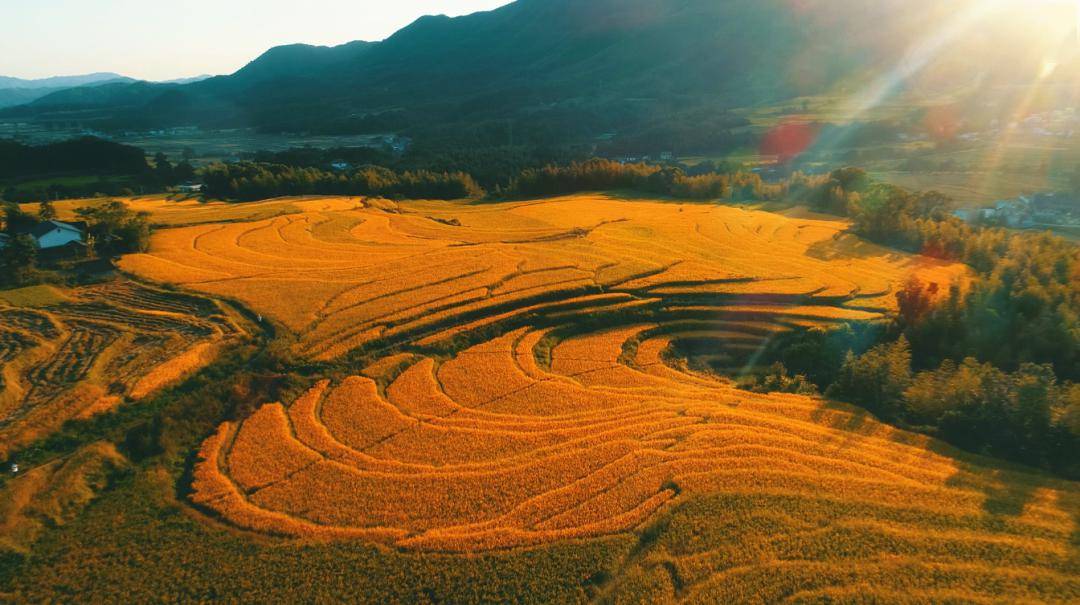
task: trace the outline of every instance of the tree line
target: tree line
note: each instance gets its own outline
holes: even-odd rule
[[[204,192],[211,197],[241,201],[252,201],[273,197],[303,195],[359,195],[449,200],[484,196],[484,191],[469,174],[461,172],[435,172],[423,170],[399,172],[376,166],[367,166],[344,172],[331,172],[312,167],[297,167],[285,165],[243,162],[234,164],[214,164],[203,170]]]
[[[146,168],[145,154],[140,149],[91,137],[84,137],[40,146],[30,146],[14,141],[0,141],[0,178],[22,177],[60,173],[90,173],[102,175],[123,175],[139,173]]]
[[[154,193],[163,191],[178,183],[194,179],[197,171],[186,159],[173,165],[164,154],[158,153],[152,162],[148,162],[144,151],[138,148],[92,137],[84,137],[41,146],[31,146],[12,141],[0,141],[0,181],[6,181],[1,198],[10,202],[27,203],[69,198],[105,196],[129,196],[138,193]]]
[[[796,332],[773,341],[763,358],[776,363],[767,374],[747,380],[748,389],[802,391],[811,388],[867,408],[883,419],[926,430],[968,450],[1006,458],[1080,477],[1080,350],[1080,246],[1051,235],[969,225],[950,215],[947,198],[937,193],[917,193],[872,181],[862,170],[849,168],[831,173],[826,179],[792,180],[788,193],[815,209],[845,215],[853,221],[852,231],[867,239],[914,252],[968,264],[975,274],[967,284],[936,285],[912,279],[897,292],[898,314],[888,324]]]
[[[708,164],[688,170],[680,166],[640,163],[624,163],[600,158],[534,167],[529,165],[540,156],[516,156],[486,174],[489,182],[496,182],[489,195],[496,199],[569,194],[582,191],[626,189],[659,195],[702,200],[776,200],[785,197],[790,186],[788,182],[768,183],[759,175],[733,166]],[[328,156],[298,151],[259,157],[300,160],[301,165],[249,161],[231,164],[215,164],[204,169],[205,193],[210,197],[246,201],[293,195],[372,195],[407,198],[446,199],[479,198],[489,194],[469,172],[461,170],[399,170],[373,165],[339,171],[327,170],[310,164],[323,161]],[[444,162],[444,166],[469,165],[483,156],[464,156]]]
[[[689,174],[682,167],[641,163],[622,163],[605,159],[596,158],[581,162],[574,162],[564,165],[548,165],[541,168],[527,168],[511,179],[506,187],[497,187],[493,193],[494,197],[521,197],[571,194],[576,192],[624,189],[689,199],[716,199],[761,200],[778,199],[786,193],[786,185],[766,183],[757,173],[739,171],[712,171]]]

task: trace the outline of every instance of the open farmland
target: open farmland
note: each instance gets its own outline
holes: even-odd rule
[[[620,200],[606,196],[578,196],[535,202],[492,204],[383,203],[352,200],[306,200],[303,212],[261,220],[203,224],[158,232],[148,254],[125,257],[121,267],[142,277],[240,301],[298,335],[297,353],[318,360],[338,359],[354,351],[369,354],[403,343],[438,344],[484,329],[493,332],[541,315],[548,318],[648,313],[665,319],[762,319],[789,322],[872,319],[894,307],[894,288],[912,274],[944,286],[963,275],[961,268],[892,252],[845,235],[846,223],[814,217],[790,217],[718,206]]]
[[[114,408],[126,399],[141,400],[212,362],[220,345],[243,334],[242,321],[231,308],[203,296],[171,292],[122,279],[97,285],[81,287],[36,298],[34,306],[13,306],[0,300],[0,456],[31,440],[45,436],[70,419],[89,417]]]
[[[536,351],[552,334],[524,328],[472,347],[443,362],[420,356],[393,361],[334,384],[324,380],[290,405],[268,404],[241,423],[225,423],[203,446],[194,479],[194,500],[237,526],[271,534],[320,539],[376,541],[409,550],[458,553],[498,550],[644,530],[638,552],[610,591],[693,602],[775,601],[800,589],[803,599],[847,598],[866,587],[881,599],[896,599],[918,584],[920,600],[977,600],[1003,594],[1017,600],[1069,601],[1080,595],[1075,537],[1080,491],[1074,483],[990,467],[931,440],[886,426],[854,408],[803,396],[749,394],[717,380],[672,369],[659,356],[671,339],[648,324],[557,337],[546,363]]]
[[[844,233],[846,224],[799,212],[782,215],[724,207],[580,196],[496,205],[409,202],[394,206],[307,200],[305,211],[268,219],[189,226],[158,232],[149,254],[124,258],[125,270],[242,302],[294,332],[296,353],[327,363],[339,378],[320,380],[298,398],[264,405],[245,417],[224,423],[202,444],[192,477],[192,502],[232,527],[316,544],[373,543],[393,548],[393,559],[437,556],[449,566],[499,553],[500,561],[541,560],[539,574],[557,573],[580,590],[572,600],[682,602],[909,600],[914,602],[1073,601],[1080,597],[1076,537],[1080,486],[959,452],[935,440],[884,425],[863,410],[809,396],[751,394],[718,377],[690,372],[670,358],[679,341],[709,342],[715,366],[745,372],[772,335],[794,328],[874,320],[893,310],[897,285],[911,275],[944,285],[964,278],[964,269],[879,248]],[[557,552],[566,541],[613,550],[616,562],[599,571],[567,570]]]

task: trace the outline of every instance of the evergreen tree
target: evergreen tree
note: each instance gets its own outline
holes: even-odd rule
[[[173,167],[164,153],[160,152],[155,155],[154,162],[155,167],[154,171],[155,179],[162,185],[169,185],[175,183],[176,181]]]
[[[0,251],[0,279],[11,285],[21,285],[28,282],[35,269],[38,251],[36,243],[30,236],[20,235],[10,239]]]

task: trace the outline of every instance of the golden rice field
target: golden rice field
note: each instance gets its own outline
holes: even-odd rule
[[[25,443],[47,435],[69,419],[89,417],[114,408],[125,400],[141,400],[212,362],[220,345],[230,339],[241,336],[244,332],[234,311],[206,297],[165,291],[126,280],[70,289],[47,297],[37,296],[31,305],[16,306],[0,300],[0,456]]]
[[[961,268],[890,252],[845,236],[846,223],[814,217],[792,218],[730,207],[621,200],[597,195],[518,203],[481,205],[411,202],[393,206],[350,199],[274,201],[304,208],[301,212],[260,220],[202,224],[159,231],[148,254],[125,257],[121,268],[146,278],[236,300],[283,325],[299,337],[298,353],[320,360],[336,359],[356,349],[377,350],[389,343],[446,341],[466,332],[535,315],[601,313],[652,305],[689,318],[726,316],[747,319],[760,315],[791,320],[872,318],[894,306],[894,288],[911,274],[944,285],[962,276]]]
[[[750,394],[713,378],[682,373],[667,366],[660,356],[672,337],[657,334],[654,325],[635,325],[566,337],[553,346],[547,364],[537,359],[536,348],[548,332],[523,328],[474,346],[443,362],[421,356],[397,360],[336,383],[321,382],[294,402],[267,404],[241,423],[226,423],[203,445],[194,477],[194,500],[236,526],[270,534],[322,540],[370,540],[409,550],[461,553],[528,547],[663,527],[656,542],[634,568],[662,586],[656,594],[693,602],[743,602],[748,593],[770,603],[798,588],[806,593],[796,600],[850,599],[864,588],[883,598],[896,598],[917,585],[916,601],[1069,601],[1080,596],[1076,539],[1080,492],[1077,484],[990,466],[926,438],[883,425],[857,409],[803,396]],[[626,359],[627,342],[635,342],[633,358]]]
[[[812,397],[744,392],[725,379],[691,372],[668,360],[673,342],[690,338],[713,342],[720,367],[747,368],[770,337],[786,329],[876,319],[892,309],[896,287],[911,275],[944,284],[964,277],[963,269],[878,248],[844,234],[845,224],[802,213],[774,214],[722,207],[581,196],[492,206],[406,202],[395,208],[308,201],[305,211],[267,219],[183,227],[158,232],[148,254],[123,259],[126,271],[240,301],[295,333],[298,353],[320,360],[349,359],[352,377],[319,381],[294,401],[269,402],[244,419],[224,423],[202,444],[193,474],[191,499],[203,510],[237,528],[309,542],[372,542],[407,553],[476,556],[543,551],[568,541],[580,543],[637,537],[616,572],[591,599],[601,602],[1075,602],[1080,599],[1080,485],[957,452],[937,441],[885,425],[856,408]]]

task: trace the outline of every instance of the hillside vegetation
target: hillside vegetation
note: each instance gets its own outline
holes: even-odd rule
[[[1021,4],[963,0],[958,2],[831,0],[520,0],[495,10],[457,18],[423,17],[380,43],[356,42],[332,48],[293,45],[272,49],[234,74],[188,85],[114,84],[63,91],[2,114],[20,119],[75,115],[97,128],[148,129],[166,126],[251,127],[277,132],[379,133],[404,132],[430,140],[453,140],[460,146],[498,143],[560,144],[616,131],[628,140],[679,141],[686,147],[707,147],[724,134],[724,110],[840,90],[848,93],[875,84],[868,74],[892,72],[910,49],[951,30],[955,37],[904,87],[922,94],[971,87],[973,97],[993,86],[1032,83],[1068,18],[1050,8],[1026,12]],[[1001,6],[986,22],[965,20],[974,7]],[[1032,38],[1026,31],[1045,31],[1048,35]]]

